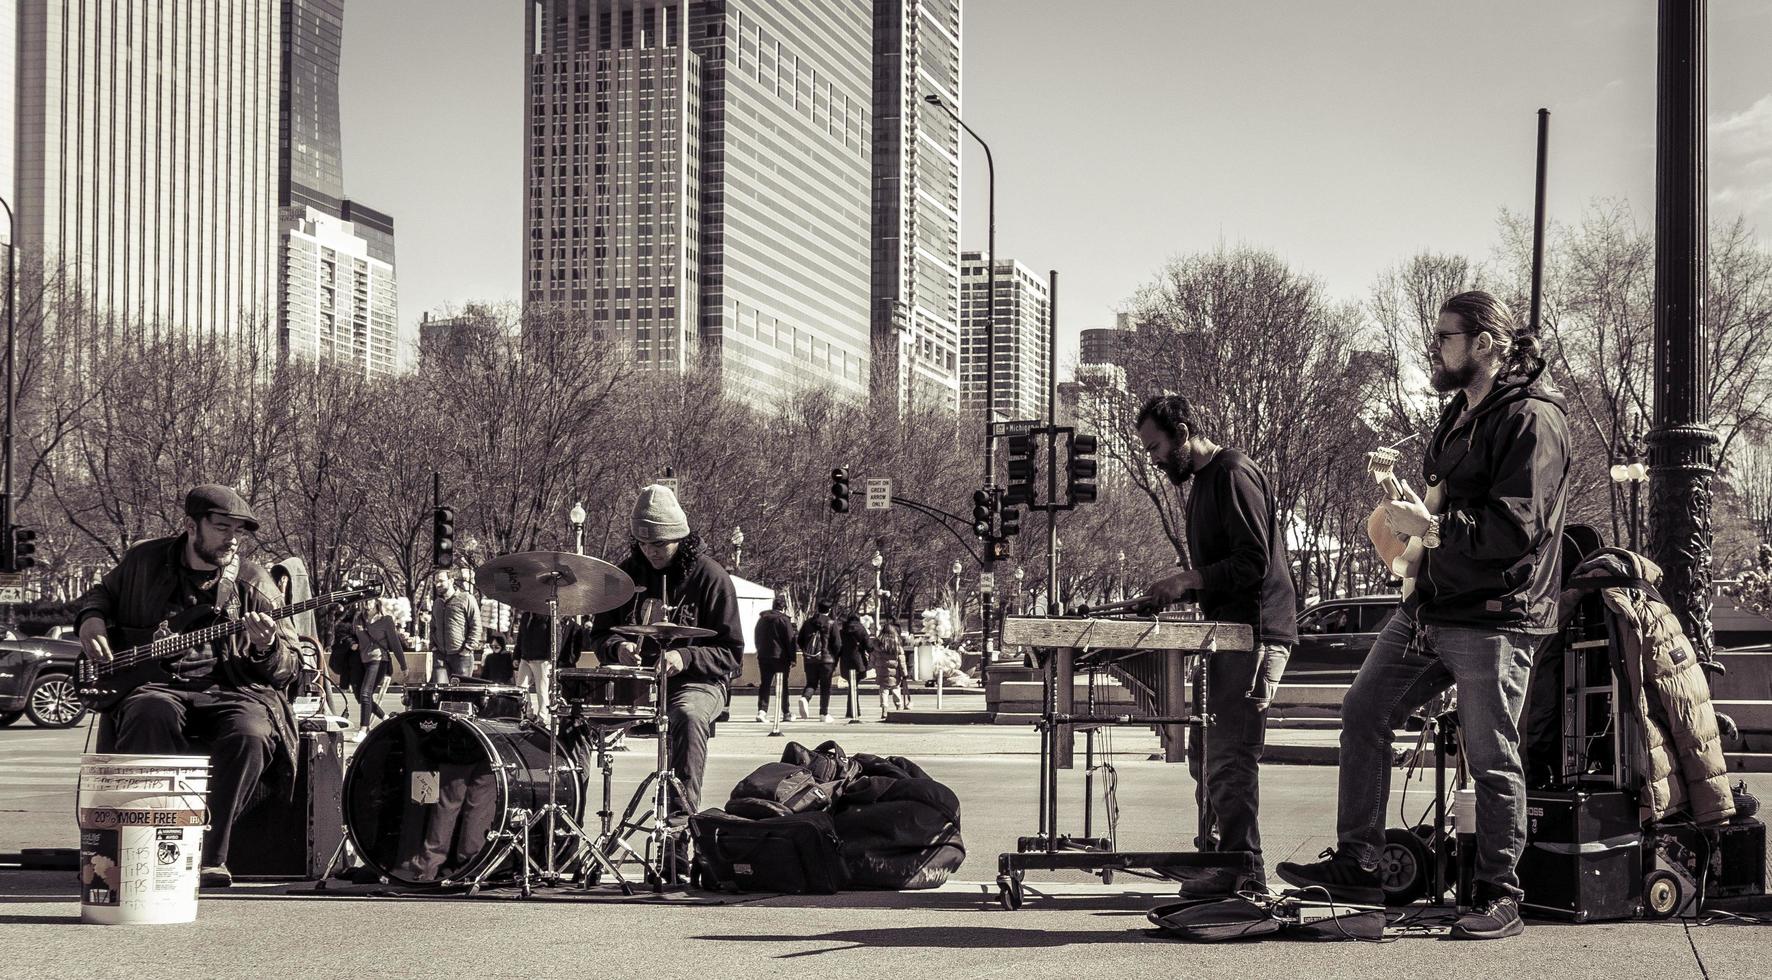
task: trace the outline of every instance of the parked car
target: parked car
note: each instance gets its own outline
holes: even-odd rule
[[[12,724],[27,716],[35,725],[48,728],[67,728],[81,723],[88,710],[77,696],[74,677],[79,645],[74,641],[23,636],[10,628],[0,632],[0,728]]]
[[[1389,594],[1324,600],[1304,610],[1298,617],[1299,640],[1285,671],[1283,682],[1293,684],[1351,684],[1382,628],[1401,603],[1401,595]]]

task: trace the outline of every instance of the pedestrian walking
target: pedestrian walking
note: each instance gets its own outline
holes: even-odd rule
[[[780,705],[784,722],[789,720],[790,710],[785,697],[785,679],[791,670],[797,650],[796,632],[786,612],[788,601],[786,594],[776,594],[771,609],[760,614],[754,630],[760,677],[757,722],[767,722],[769,706],[778,678],[782,679],[784,696]]]
[[[803,655],[804,673],[804,687],[798,703],[800,719],[807,719],[809,714],[809,699],[816,689],[820,697],[819,715],[826,724],[832,721],[829,709],[833,674],[838,646],[838,632],[833,620],[831,603],[822,600],[817,606],[816,612],[802,623],[797,643]]]

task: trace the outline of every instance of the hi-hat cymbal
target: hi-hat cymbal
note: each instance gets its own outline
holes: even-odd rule
[[[525,612],[546,614],[550,597],[558,596],[557,614],[561,616],[593,615],[620,607],[634,595],[636,589],[631,578],[617,566],[590,556],[550,551],[535,551],[504,555],[489,560],[475,570],[475,586],[481,594]]]
[[[701,638],[715,636],[715,631],[710,629],[666,623],[661,624],[620,626],[611,627],[612,632],[622,635],[638,637],[651,637],[667,642],[682,639]]]

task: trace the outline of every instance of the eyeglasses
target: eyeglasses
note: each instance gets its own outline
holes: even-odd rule
[[[1437,349],[1442,346],[1448,338],[1459,336],[1473,336],[1477,331],[1453,331],[1449,332],[1435,331],[1425,345],[1430,349]]]

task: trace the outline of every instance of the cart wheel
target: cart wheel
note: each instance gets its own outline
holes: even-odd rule
[[[1646,911],[1651,918],[1664,919],[1674,916],[1684,903],[1684,889],[1679,877],[1665,871],[1654,871],[1647,877],[1644,889],[1644,896]]]
[[[1023,905],[1023,894],[1020,882],[1009,875],[999,875],[997,879],[1000,904],[1005,911],[1015,911]]]
[[[1388,828],[1385,832],[1384,844],[1380,852],[1377,871],[1387,905],[1402,906],[1411,904],[1426,893],[1429,874],[1429,854],[1426,843],[1413,831],[1399,828]]]
[[[1100,871],[1101,879],[1104,885],[1111,885],[1113,881],[1114,871],[1112,868],[1102,868]]]

